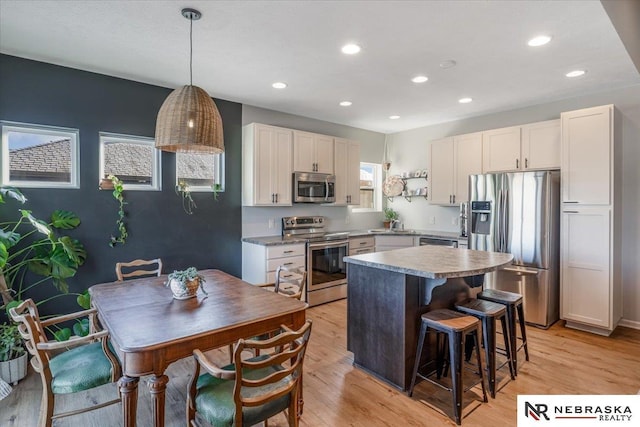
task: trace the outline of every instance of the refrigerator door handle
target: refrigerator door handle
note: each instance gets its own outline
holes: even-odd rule
[[[502,270],[522,275],[537,275],[541,272],[538,270],[533,270],[521,268],[514,268],[504,267],[506,268],[502,268]]]
[[[502,233],[503,237],[503,245],[502,252],[507,252],[508,248],[508,230],[509,226],[508,226],[510,218],[509,219],[508,203],[509,191],[504,189],[503,194],[503,202],[502,213],[503,229]]]
[[[501,217],[502,213],[502,190],[499,190],[497,200],[495,211],[496,218],[494,223],[496,226],[494,241],[495,245],[495,251],[500,252],[502,251],[502,238],[501,233],[502,221]]]

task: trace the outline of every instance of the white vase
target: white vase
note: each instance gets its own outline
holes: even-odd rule
[[[17,358],[4,362],[0,362],[0,377],[6,382],[11,384],[15,386],[18,382],[26,376],[27,372],[27,367],[28,355],[29,354],[25,353]]]
[[[192,298],[197,295],[197,291],[199,287],[199,279],[197,278],[189,282],[185,283],[171,279],[169,285],[173,294],[173,298],[181,300]]]

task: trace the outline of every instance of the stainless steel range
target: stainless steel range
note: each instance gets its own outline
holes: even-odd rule
[[[348,233],[326,233],[325,228],[325,217],[282,217],[282,234],[284,239],[305,239],[307,243],[307,255],[306,268],[308,272],[307,290],[306,294],[308,305],[313,306],[347,297],[347,286],[346,265],[342,259],[348,255]]]

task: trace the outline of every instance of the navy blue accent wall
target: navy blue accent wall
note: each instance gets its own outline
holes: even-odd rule
[[[162,191],[125,191],[128,237],[126,244],[111,248],[108,244],[111,233],[116,233],[117,203],[110,191],[98,191],[99,149],[99,131],[154,137],[157,111],[172,89],[136,82],[6,55],[0,55],[0,120],[58,126],[79,129],[80,159],[80,189],[22,189],[29,200],[23,207],[32,210],[37,217],[44,219],[55,209],[70,210],[78,214],[82,222],[79,228],[69,233],[84,244],[88,254],[87,261],[69,281],[71,292],[81,292],[93,284],[115,280],[114,263],[139,258],[162,258],[165,272],[192,266],[200,269],[216,268],[241,277],[241,104],[215,99],[223,120],[226,154],[226,190],[214,201],[212,193],[193,193],[197,207],[193,215],[188,215],[183,211],[181,199],[175,192],[175,154],[162,152]],[[77,309],[75,298],[63,297],[41,306],[41,313],[66,313]],[[8,217],[14,218],[19,205],[10,201],[0,206],[0,222]],[[38,287],[31,296],[40,300],[56,293],[51,285]]]

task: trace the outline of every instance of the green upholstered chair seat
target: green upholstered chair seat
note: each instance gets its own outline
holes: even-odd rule
[[[89,389],[111,382],[111,366],[107,358],[104,353],[100,341],[83,346],[74,348],[58,355],[51,359],[49,365],[52,376],[51,386],[53,394],[61,394],[72,393]]]
[[[223,427],[234,426],[235,408],[234,396],[233,396],[235,381],[218,379],[208,374],[198,376],[195,404],[197,412],[214,427]],[[251,426],[271,417],[288,408],[290,401],[290,395],[288,394],[277,399],[260,406],[243,408],[244,426]],[[276,383],[261,387],[247,387],[242,389],[243,397],[249,397],[268,393],[275,388],[279,388],[290,380],[289,376]],[[243,379],[258,379],[266,376],[281,369],[275,366],[271,366],[260,369],[252,370],[243,369]],[[248,360],[253,361],[264,360],[267,356],[263,355]],[[234,363],[221,369],[235,371]]]

